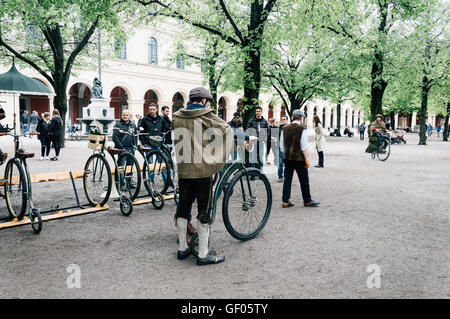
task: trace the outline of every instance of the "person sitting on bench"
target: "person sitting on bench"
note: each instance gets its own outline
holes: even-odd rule
[[[349,127],[350,126],[347,126],[344,131],[344,135],[348,135],[348,137],[353,137],[354,135],[353,131],[352,133],[351,131]]]

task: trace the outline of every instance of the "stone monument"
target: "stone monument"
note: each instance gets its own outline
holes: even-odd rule
[[[83,118],[78,119],[84,124],[82,132],[84,134],[89,134],[89,126],[94,125],[98,126],[102,132],[106,134],[110,134],[114,125],[115,120],[114,115],[114,108],[109,107],[109,102],[104,99],[102,95],[102,88],[101,81],[96,77],[93,82],[92,97],[90,103],[87,107],[83,107]]]

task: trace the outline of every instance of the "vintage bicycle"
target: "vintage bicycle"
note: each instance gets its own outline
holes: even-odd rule
[[[230,235],[241,241],[246,241],[255,238],[264,228],[270,216],[272,205],[272,190],[269,182],[265,174],[257,168],[250,168],[246,167],[242,160],[238,159],[233,162],[225,165],[221,172],[217,175],[218,179],[216,186],[213,193],[211,211],[211,218],[210,225],[213,224],[216,216],[217,206],[222,193],[224,194],[222,202],[222,217],[226,228]],[[195,256],[198,256],[198,237],[197,233],[192,236],[189,246]]]
[[[168,193],[169,186],[171,187],[173,192],[175,202],[178,203],[178,191],[177,182],[176,165],[173,159],[172,152],[168,146],[164,143],[166,134],[171,134],[171,130],[156,136],[149,136],[149,142],[151,147],[140,147],[145,148],[146,156],[146,161],[151,164],[153,169],[148,171],[145,166],[142,172],[143,174],[144,184],[149,192],[150,184],[152,184],[152,188],[159,193],[164,195]],[[148,169],[151,166],[147,166]]]
[[[135,133],[118,129],[120,134],[126,134],[135,137],[133,147],[134,152],[138,152],[142,156],[143,160],[142,171],[138,164],[139,171],[139,175],[143,174],[142,175],[142,181],[147,191],[149,196],[153,199],[151,202],[155,209],[162,209],[165,204],[164,196],[160,193],[153,189],[153,184],[151,180],[152,173],[157,165],[161,171],[160,165],[155,162],[153,164],[149,162],[148,158],[152,158],[146,155],[153,150],[148,148],[138,145],[137,141],[139,136],[148,136],[148,133]],[[140,183],[138,188],[137,186],[135,190],[130,196],[131,200],[133,201],[139,196],[140,188]]]
[[[381,145],[378,145],[378,141],[371,154],[372,159],[379,158],[377,159],[381,161],[385,161],[389,158],[391,149],[391,142],[387,135],[383,135],[381,136],[382,142],[381,140]]]
[[[115,169],[115,184],[119,197],[121,214],[128,216],[134,211],[131,196],[135,190],[141,184],[139,169],[139,164],[136,158],[131,154],[122,150],[111,147],[106,147],[107,135],[101,134],[99,129],[95,126],[92,126],[90,131],[89,140],[89,147],[93,149],[93,153],[88,159],[84,167],[83,180],[84,191],[89,202],[92,206],[104,206],[110,198],[112,187],[112,174],[110,166],[106,158],[105,150],[109,153],[113,161]],[[118,158],[116,161],[116,154]]]
[[[0,184],[4,185],[5,198],[8,211],[11,217],[22,221],[26,214],[30,221],[34,233],[39,234],[42,229],[42,220],[39,207],[35,206],[33,200],[30,173],[26,159],[34,157],[34,153],[28,153],[22,148],[20,148],[20,135],[9,133],[15,129],[7,127],[0,133],[0,136],[8,135],[14,137],[14,157],[8,160],[5,167],[4,179],[0,180]],[[29,133],[32,135],[37,135],[40,133]],[[29,204],[29,210],[27,210],[28,202]]]

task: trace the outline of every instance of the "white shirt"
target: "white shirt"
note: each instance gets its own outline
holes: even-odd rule
[[[308,148],[308,138],[307,129],[305,128],[302,133],[301,139],[300,142],[300,147],[301,151],[306,151]],[[280,148],[282,153],[284,153],[284,132],[281,133],[280,144]],[[300,121],[296,120],[291,123],[293,124],[297,124],[301,125],[302,124]]]

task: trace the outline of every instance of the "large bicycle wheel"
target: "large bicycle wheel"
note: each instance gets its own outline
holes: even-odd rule
[[[170,184],[171,184],[170,165],[167,159],[161,151],[155,150],[151,150],[147,155],[147,159],[148,165],[144,165],[143,176],[143,181],[146,188],[150,194],[152,189],[164,195],[166,192]]]
[[[229,233],[235,238],[242,241],[249,240],[255,237],[259,234],[266,224],[270,215],[272,204],[272,192],[270,184],[266,176],[259,170],[255,168],[248,168],[248,169],[237,172],[231,180],[226,189],[222,205],[222,214],[225,226]],[[248,175],[247,179],[246,171]]]
[[[87,161],[85,165],[83,179],[83,184],[85,192],[87,199],[92,206],[98,206],[96,205],[104,206],[108,200],[111,192],[112,186],[112,177],[110,167],[106,159],[102,155],[98,154],[93,154]]]
[[[390,145],[391,145],[388,139],[383,138],[382,140],[382,144],[379,148],[378,146],[376,151],[377,155],[377,156],[380,161],[384,161],[387,160],[390,154]]]
[[[27,186],[25,174],[24,170],[22,166],[18,160],[13,158],[8,161],[5,170],[5,177],[6,182],[4,186],[5,195],[5,199],[7,204],[7,208],[9,213],[12,218],[17,218],[20,220],[23,218],[26,211],[27,205]]]
[[[120,190],[122,193],[132,201],[134,201],[138,196],[140,191],[141,183],[141,174],[140,170],[139,163],[135,156],[127,152],[123,152],[119,157],[117,162],[120,169],[115,171],[115,183],[116,189]],[[120,174],[120,181],[119,178],[119,172]]]

